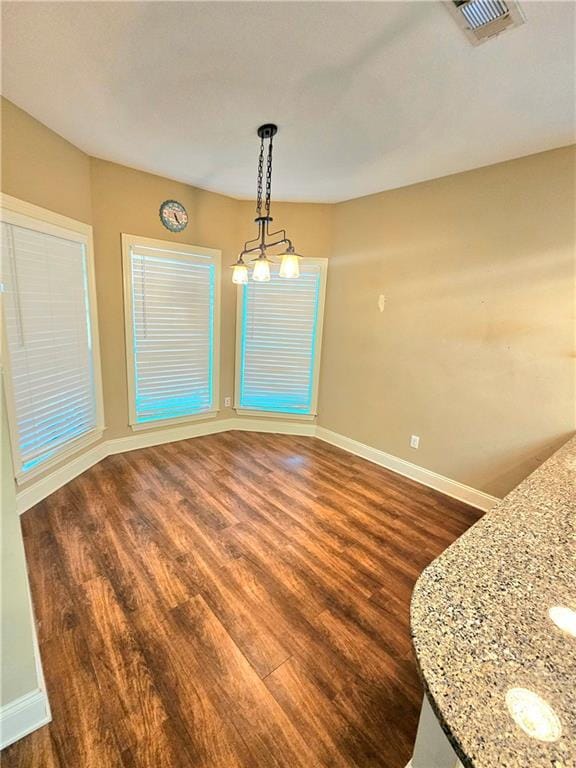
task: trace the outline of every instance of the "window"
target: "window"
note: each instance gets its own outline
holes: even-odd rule
[[[220,258],[220,251],[123,235],[126,317],[127,358],[130,399],[130,424],[136,429],[215,415],[218,405]]]
[[[103,430],[100,375],[90,227],[7,196],[2,197],[3,302],[5,333],[6,390],[16,476],[18,480],[26,480],[69,453],[100,437]]]
[[[274,415],[280,413],[303,418],[313,418],[316,412],[327,261],[323,259],[302,259],[300,277],[296,279],[284,279],[279,277],[277,265],[272,267],[270,282],[250,282],[239,288],[237,335],[236,408],[240,411]]]

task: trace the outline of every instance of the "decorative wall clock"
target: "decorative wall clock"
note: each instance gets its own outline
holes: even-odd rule
[[[188,215],[186,210],[182,204],[174,200],[167,200],[162,203],[159,211],[161,220],[164,226],[169,230],[173,232],[180,232],[184,230],[188,223]]]

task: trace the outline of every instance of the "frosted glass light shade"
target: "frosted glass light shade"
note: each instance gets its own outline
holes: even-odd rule
[[[232,279],[233,284],[246,284],[248,281],[248,269],[246,265],[238,263],[233,266]]]
[[[285,278],[296,278],[300,276],[299,261],[299,256],[295,253],[287,252],[282,255],[282,259],[279,274],[280,277]]]
[[[253,276],[252,274],[254,280],[263,282],[270,281],[270,263],[267,259],[263,258],[259,258],[254,261]]]

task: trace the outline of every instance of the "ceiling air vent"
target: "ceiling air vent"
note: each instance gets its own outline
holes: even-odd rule
[[[521,25],[526,20],[517,2],[498,0],[452,0],[445,3],[450,12],[473,45],[478,45],[508,29]]]

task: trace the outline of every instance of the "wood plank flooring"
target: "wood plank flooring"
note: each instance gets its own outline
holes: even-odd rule
[[[23,515],[23,527],[42,656],[54,721],[1,753],[6,768],[404,768],[411,755],[422,694],[411,649],[408,600],[420,570],[481,516],[476,510],[312,438],[228,432],[109,457]]]

